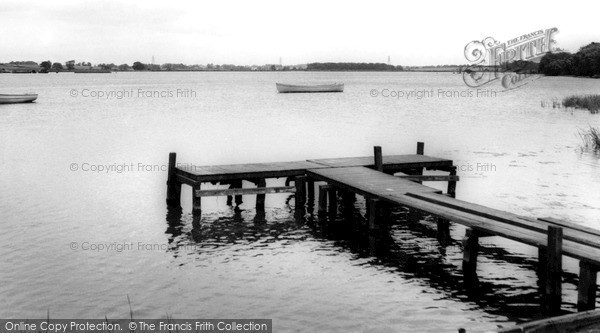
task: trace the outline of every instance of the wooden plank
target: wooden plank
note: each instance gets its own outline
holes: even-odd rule
[[[452,166],[452,160],[422,155],[409,154],[411,155],[391,155],[383,156],[384,169],[387,167],[402,167],[409,168],[422,166],[423,167],[437,167]],[[308,162],[319,163],[317,164],[334,167],[344,167],[367,166],[374,166],[372,157],[345,157],[343,158],[315,159],[308,160]]]
[[[538,220],[550,223],[555,225],[564,227],[570,229],[577,230],[591,235],[598,236],[600,237],[600,230],[588,227],[570,222],[564,221],[557,219],[549,217],[544,217],[546,218],[539,218]]]
[[[199,182],[187,177],[180,174],[175,174],[176,180],[183,184],[194,186],[200,184],[200,182]]]
[[[585,329],[593,325],[596,326],[600,321],[600,311],[588,311],[584,312],[576,313],[561,316],[544,319],[521,324],[506,328],[497,332],[500,333],[517,333],[526,332],[531,333],[554,332],[581,332]]]
[[[541,231],[545,231],[549,223],[543,218],[540,222],[510,213],[480,205],[459,200],[446,196],[424,193],[408,193],[407,195],[413,197],[452,208],[462,211],[496,220],[501,222],[518,226],[532,230]],[[593,233],[595,229],[587,228],[583,226],[561,222],[559,226],[564,226],[564,238],[572,241],[591,246],[600,248],[600,238],[584,233],[582,230],[588,231],[588,233]]]
[[[459,181],[459,176],[453,175],[455,176],[449,175],[399,175],[395,174],[396,177],[413,181]]]
[[[195,191],[197,197],[216,196],[246,195],[258,194],[281,193],[289,193],[297,191],[295,186],[284,186],[282,187],[270,187],[248,188],[217,189],[211,190],[203,190]]]
[[[418,184],[373,170],[363,167],[350,167],[346,168],[335,168],[325,169],[307,170],[307,174],[313,178],[325,181],[341,189],[367,196],[375,198],[393,193],[403,194],[410,191],[427,192],[435,193],[440,191],[436,189]]]

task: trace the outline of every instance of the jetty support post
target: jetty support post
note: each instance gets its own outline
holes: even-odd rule
[[[543,298],[543,310],[547,313],[554,314],[560,312],[561,305],[562,283],[562,248],[563,228],[550,225],[548,228],[548,241],[546,251],[546,269],[545,288]]]
[[[449,176],[451,176],[450,181],[449,179],[448,184],[447,193],[450,197],[455,198],[456,194],[456,183],[457,185],[456,179],[457,171],[457,167],[452,165],[449,169]]]
[[[463,261],[462,266],[463,270],[463,274],[465,277],[465,281],[472,281],[476,280],[477,260],[479,249],[479,232],[473,229],[469,228],[466,229],[465,236],[463,240]]]
[[[331,186],[329,186],[328,191],[328,212],[330,215],[335,217],[337,215],[338,207],[337,192],[338,192],[335,187]]]
[[[201,189],[201,182],[197,182],[192,185],[192,201],[193,203],[192,212],[194,215],[201,214],[201,197],[196,195],[196,191],[202,190]]]
[[[256,210],[260,212],[264,212],[265,208],[265,199],[266,195],[264,194],[257,194],[256,199]],[[263,178],[261,178],[256,180],[256,184],[257,188],[262,188],[266,187],[266,180]]]
[[[327,212],[327,201],[328,191],[330,187],[329,185],[320,185],[318,188],[318,206],[317,211],[319,215],[324,214]]]
[[[369,230],[376,230],[378,229],[378,225],[380,221],[379,214],[381,203],[379,199],[372,198],[368,198],[370,199],[367,199],[367,214],[368,224]]]
[[[374,146],[374,165],[376,170],[382,172],[383,172],[383,165],[382,150],[381,146]]]
[[[314,179],[310,178],[309,177],[306,181],[307,191],[307,200],[308,204],[310,207],[314,207],[315,193],[315,183]]]
[[[437,238],[439,243],[443,246],[445,246],[449,244],[451,240],[450,231],[450,224],[448,220],[440,217],[437,217]]]
[[[305,207],[306,199],[306,176],[297,176],[294,178],[295,188],[296,186],[295,199],[295,206],[296,210],[301,212]]]
[[[598,267],[586,261],[582,260],[580,263],[580,268],[578,290],[578,296],[577,305],[578,311],[586,311],[595,309],[596,301],[597,277]]]
[[[167,195],[166,202],[168,206],[173,207],[180,207],[181,186],[181,182],[178,181],[175,173],[176,165],[176,153],[172,151],[169,155],[168,175],[167,184]]]

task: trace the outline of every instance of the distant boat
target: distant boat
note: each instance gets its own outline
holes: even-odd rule
[[[336,92],[343,92],[344,88],[344,83],[338,83],[318,85],[296,85],[276,83],[276,86],[279,93],[313,93]]]
[[[0,94],[0,104],[26,103],[35,101],[37,99],[38,95],[39,94]]]

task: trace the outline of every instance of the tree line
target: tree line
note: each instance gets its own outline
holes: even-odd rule
[[[330,62],[325,63],[309,63],[306,70],[309,71],[402,71],[404,67],[400,66],[395,66],[383,63],[359,63],[337,62],[336,63]]]
[[[567,52],[547,53],[540,61],[538,69],[540,73],[550,76],[561,76],[568,75],[600,78],[600,43],[592,42],[592,43],[581,48],[577,53],[573,54]]]

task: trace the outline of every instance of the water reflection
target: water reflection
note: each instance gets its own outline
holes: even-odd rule
[[[254,249],[268,245],[283,247],[291,242],[316,241],[338,253],[351,253],[356,259],[360,259],[360,265],[367,265],[381,274],[399,274],[406,280],[416,280],[424,286],[435,289],[442,299],[450,299],[468,303],[493,315],[505,316],[512,321],[521,322],[542,317],[538,287],[535,282],[527,283],[535,273],[538,259],[517,254],[496,246],[490,241],[481,238],[479,264],[493,265],[494,274],[482,274],[479,268],[480,276],[464,277],[461,268],[463,246],[461,240],[451,239],[444,245],[437,240],[436,221],[434,217],[416,211],[398,207],[388,207],[382,210],[382,223],[377,230],[370,230],[362,208],[362,203],[341,199],[337,214],[309,214],[299,217],[290,205],[285,209],[272,209],[262,212],[247,210],[231,209],[231,214],[206,214],[201,218],[199,214],[185,214],[179,209],[169,209],[167,213],[167,233],[175,257],[179,256],[178,248],[194,244],[196,252],[189,255],[194,256],[206,251],[226,251],[229,246],[242,244]],[[565,274],[565,282],[575,284],[577,277],[573,274]],[[574,304],[564,303],[563,308],[574,308]],[[184,229],[191,219],[192,230]]]

